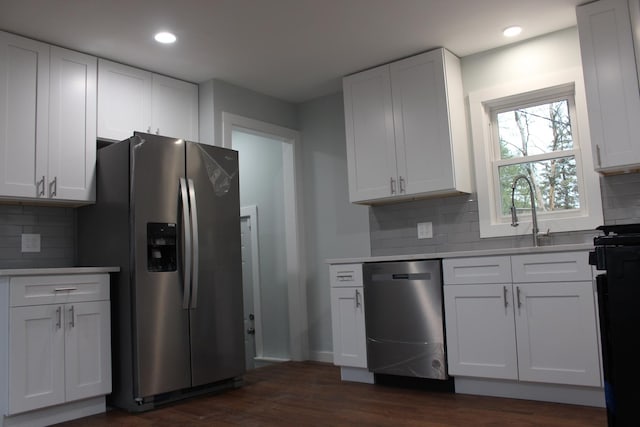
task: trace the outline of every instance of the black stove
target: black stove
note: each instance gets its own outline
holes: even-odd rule
[[[637,406],[640,402],[640,372],[637,354],[634,349],[637,338],[640,332],[640,312],[637,308],[637,304],[640,299],[640,224],[627,224],[623,225],[609,225],[597,227],[605,234],[594,238],[595,250],[589,255],[589,263],[604,272],[596,277],[599,316],[608,427],[638,426]]]
[[[604,225],[596,228],[604,233],[604,236],[599,236],[594,238],[594,246],[617,246],[636,245],[640,245],[640,224],[625,224],[623,225]]]

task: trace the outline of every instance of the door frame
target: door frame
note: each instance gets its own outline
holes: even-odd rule
[[[240,208],[240,218],[249,217],[250,225],[252,265],[252,276],[253,298],[254,305],[253,309],[255,330],[255,358],[263,358],[262,318],[260,301],[261,300],[259,250],[258,233],[258,217],[257,206],[253,205]]]
[[[232,131],[236,129],[248,133],[277,140],[283,142],[283,167],[285,203],[285,232],[287,263],[288,291],[289,345],[290,359],[299,361],[308,359],[308,327],[306,286],[304,281],[306,269],[304,251],[303,197],[302,192],[302,164],[301,141],[300,132],[291,129],[222,111],[222,123],[223,147],[232,148]]]

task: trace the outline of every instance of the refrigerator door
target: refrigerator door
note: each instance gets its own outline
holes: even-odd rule
[[[244,353],[240,224],[239,186],[238,173],[238,153],[234,150],[188,142],[187,147],[187,177],[189,182],[192,202],[192,223],[194,227],[194,266],[198,265],[193,274],[192,300],[190,313],[192,384],[196,386],[239,376],[245,372]]]
[[[133,337],[134,355],[134,397],[145,397],[189,387],[191,383],[188,309],[183,308],[184,296],[184,278],[182,246],[185,239],[182,232],[182,207],[180,195],[180,180],[185,174],[185,146],[182,141],[148,134],[137,133],[130,139],[131,201],[133,232],[133,288],[132,292],[134,325]]]

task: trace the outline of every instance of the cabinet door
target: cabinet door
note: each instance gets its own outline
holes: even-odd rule
[[[48,197],[52,198],[83,201],[95,201],[96,129],[97,58],[91,56],[52,46],[51,53],[49,142]]]
[[[14,414],[56,404],[63,403],[65,399],[64,358],[64,349],[63,314],[61,305],[40,305],[38,306],[16,307],[10,308],[9,375],[9,414]]]
[[[100,59],[98,63],[98,128],[97,132],[98,138],[120,141],[131,137],[134,131],[151,132],[151,73],[146,71]]]
[[[47,170],[49,83],[49,45],[6,33],[0,31],[0,196],[35,197],[43,197]]]
[[[518,371],[514,319],[512,286],[499,284],[483,284],[479,285],[444,285],[445,322],[447,337],[448,372],[453,375],[510,379],[518,379]]]
[[[198,141],[198,87],[194,84],[154,74],[152,78],[151,117],[151,132],[165,136],[180,138],[191,141]]]
[[[601,386],[594,295],[591,281],[585,282],[514,284],[516,304],[516,322],[519,376],[520,381],[529,381],[588,386]]]
[[[577,18],[590,125],[592,142],[594,146],[594,162],[597,170],[606,171],[624,170],[640,164],[640,145],[637,141],[637,136],[640,132],[640,99],[631,25],[627,0],[601,0],[577,7]]]
[[[453,169],[449,123],[447,91],[444,63],[443,50],[439,49],[390,64],[393,101],[393,111],[398,171],[399,189],[401,194],[414,194],[454,189]]]
[[[83,398],[111,393],[111,358],[110,335],[110,309],[108,301],[97,301],[64,305],[66,334],[65,347],[66,400],[71,401]]]
[[[389,66],[386,65],[343,78],[343,82],[349,189],[350,201],[355,202],[386,198],[398,193],[396,157]]]
[[[364,308],[363,287],[354,287],[350,288],[331,288],[331,303],[333,338],[334,365],[365,368],[367,367],[366,348],[366,338],[364,318]]]

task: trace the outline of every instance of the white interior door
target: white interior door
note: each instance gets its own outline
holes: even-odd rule
[[[252,216],[241,214],[241,240],[242,262],[243,292],[243,298],[245,353],[246,365],[247,370],[255,368],[256,346],[256,328],[254,304],[254,278],[253,272],[254,262],[257,262],[252,251]]]

